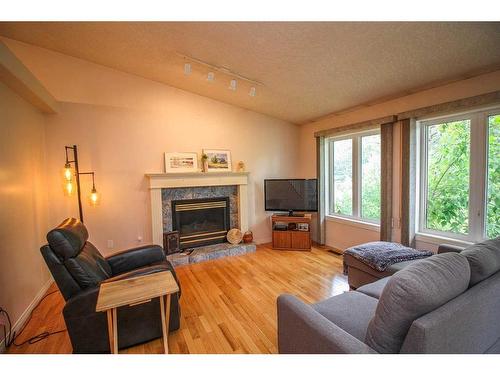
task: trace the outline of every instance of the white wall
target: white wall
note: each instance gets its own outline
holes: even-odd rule
[[[170,87],[162,84],[23,43],[7,40],[6,42],[13,51],[54,96],[62,102],[60,113],[47,117],[47,172],[51,205],[49,221],[51,225],[56,225],[67,216],[77,216],[76,199],[62,196],[61,172],[64,162],[64,145],[78,144],[81,170],[95,170],[97,188],[102,195],[101,205],[94,209],[84,201],[84,218],[93,242],[105,253],[139,244],[137,238],[142,235],[144,243],[151,242],[150,202],[145,172],[164,172],[163,155],[164,151],[194,151],[200,153],[203,148],[231,149],[234,166],[240,160],[244,161],[250,174],[249,198],[250,206],[249,224],[257,242],[269,242],[271,238],[270,223],[263,202],[263,179],[274,177],[296,177],[297,167],[298,127],[289,123]],[[83,176],[82,191],[88,193],[90,180]],[[108,239],[114,240],[115,249],[107,249]]]
[[[0,82],[0,250],[0,306],[8,312],[13,324],[17,322],[27,307],[50,279],[49,274],[39,250],[40,246],[44,244],[48,227],[47,220],[48,211],[46,186],[44,117],[39,111]],[[4,338],[0,334],[0,342]]]

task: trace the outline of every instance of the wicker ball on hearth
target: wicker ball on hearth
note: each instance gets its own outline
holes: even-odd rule
[[[242,232],[238,229],[236,228],[232,228],[234,229],[229,230],[227,234],[227,239],[229,243],[234,244],[239,244],[242,240],[243,236]]]

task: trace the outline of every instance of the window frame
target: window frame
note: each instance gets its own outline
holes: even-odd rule
[[[488,116],[500,115],[500,107],[486,108],[429,118],[417,119],[417,162],[416,175],[417,179],[416,206],[416,214],[417,218],[415,231],[417,235],[428,235],[443,238],[448,238],[469,243],[478,242],[487,239],[486,227],[488,170]],[[463,234],[426,228],[428,173],[428,145],[427,138],[429,126],[437,125],[460,120],[470,120],[469,173],[468,234]]]
[[[483,201],[483,214],[484,218],[483,223],[484,225],[483,236],[488,239],[486,230],[487,214],[488,187],[489,173],[488,163],[489,149],[489,125],[488,118],[491,116],[500,116],[500,106],[495,108],[491,109],[484,112],[484,131],[485,153],[485,166],[484,170],[485,176],[484,180]]]
[[[362,164],[362,148],[361,146],[362,138],[366,136],[377,135],[381,136],[380,128],[376,128],[357,132],[329,137],[325,141],[325,193],[325,206],[327,209],[326,217],[349,221],[354,223],[367,224],[378,227],[380,224],[380,220],[375,220],[362,217]],[[352,139],[352,215],[343,214],[334,212],[334,205],[335,200],[334,193],[334,175],[333,171],[334,163],[333,143],[341,140]]]

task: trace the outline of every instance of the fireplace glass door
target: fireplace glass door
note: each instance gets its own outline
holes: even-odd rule
[[[227,233],[229,229],[229,197],[221,197],[219,198],[197,199],[182,200],[172,201],[172,216],[173,230],[179,231],[180,243],[180,248],[183,249],[225,242]]]

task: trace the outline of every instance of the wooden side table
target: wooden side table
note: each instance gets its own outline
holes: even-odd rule
[[[272,245],[273,249],[282,250],[294,250],[311,251],[311,214],[305,214],[302,216],[292,216],[278,215],[274,214],[271,219],[272,231]],[[282,230],[278,230],[278,225],[284,228]],[[299,226],[305,226],[305,229],[301,230]]]
[[[170,309],[171,294],[178,292],[179,288],[170,270],[157,273],[121,280],[101,284],[96,307],[96,312],[102,312],[106,311],[107,315],[109,342],[111,353],[118,354],[117,315],[117,308],[126,305],[131,306],[149,302],[154,298],[160,298],[160,304],[164,349],[166,355],[168,352],[168,340]]]

